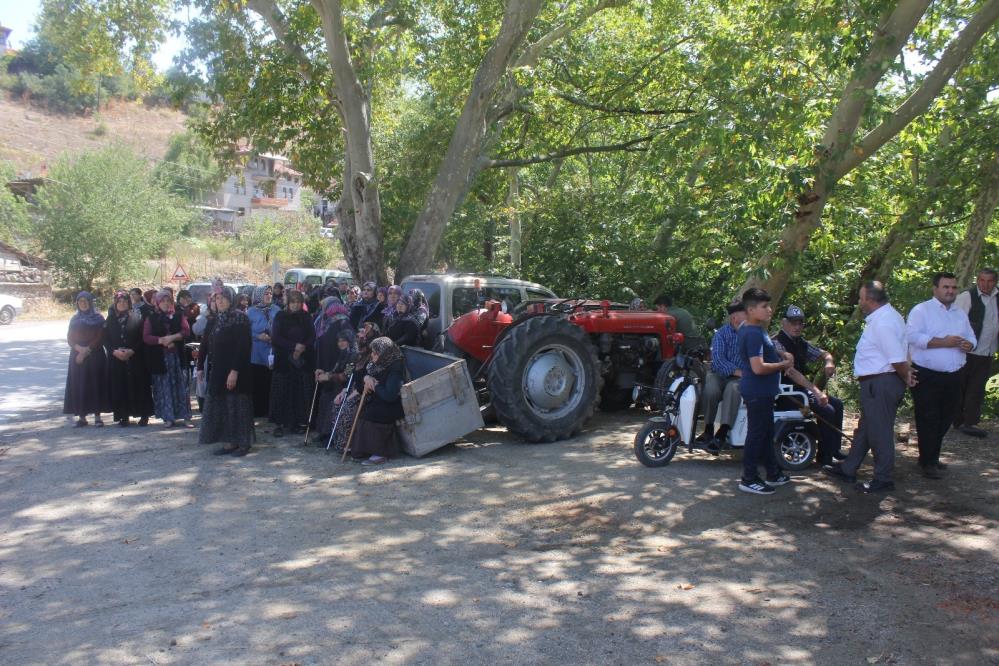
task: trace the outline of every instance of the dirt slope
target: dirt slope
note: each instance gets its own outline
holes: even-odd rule
[[[43,165],[51,165],[63,152],[76,153],[118,141],[130,146],[140,154],[153,159],[161,158],[165,153],[170,135],[183,131],[186,115],[170,109],[149,109],[138,103],[115,102],[101,111],[99,118],[51,114],[41,109],[0,97],[0,159],[13,162],[18,173],[38,175]],[[102,125],[106,130],[102,135],[94,130]]]

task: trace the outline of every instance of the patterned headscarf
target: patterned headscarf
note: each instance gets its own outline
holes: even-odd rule
[[[402,360],[403,356],[401,349],[388,337],[380,337],[373,340],[370,344],[371,351],[379,356],[378,361],[370,360],[366,367],[367,374],[371,375],[377,378],[383,376],[390,366],[397,361]]]
[[[123,290],[119,290],[115,292],[111,311],[118,321],[119,325],[124,326],[133,311],[131,304],[129,293]],[[117,303],[123,299],[128,307],[124,312],[117,311]]]
[[[315,319],[316,343],[318,344],[320,339],[329,329],[335,322],[349,320],[349,312],[346,306],[341,303],[338,298],[328,297],[321,302],[321,315]]]
[[[96,311],[94,305],[94,296],[89,292],[85,291],[81,291],[77,296],[74,302],[77,309],[76,314],[71,318],[70,325],[102,326],[105,320],[104,316]],[[81,298],[86,300],[89,304],[88,310],[84,311],[80,310],[79,305],[79,301]]]
[[[221,290],[220,295],[228,300],[230,305],[228,309],[224,311],[219,309],[216,316],[215,324],[212,330],[212,342],[210,349],[215,348],[215,341],[221,332],[233,326],[240,325],[244,325],[249,326],[249,320],[246,313],[236,308],[236,295],[234,291],[231,287],[225,287]]]
[[[259,285],[254,288],[252,299],[252,304],[255,306],[265,310],[269,309],[273,303],[269,305],[264,304],[264,295],[269,292],[273,294],[272,286],[268,285]]]

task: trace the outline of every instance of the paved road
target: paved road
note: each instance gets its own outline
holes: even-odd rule
[[[69,351],[66,341],[67,321],[24,321],[0,328],[0,419],[0,424],[39,418],[59,413],[64,390]]]

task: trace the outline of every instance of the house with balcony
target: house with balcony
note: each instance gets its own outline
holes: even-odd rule
[[[269,153],[257,153],[246,147],[240,147],[237,152],[239,166],[224,182],[216,193],[206,201],[202,208],[221,231],[238,233],[244,220],[255,212],[268,211],[295,213],[301,210],[302,173],[293,169],[287,156]]]

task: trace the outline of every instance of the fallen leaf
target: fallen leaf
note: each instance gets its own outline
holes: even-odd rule
[[[656,655],[655,658],[655,662],[658,663],[666,663],[668,659],[667,656],[663,655]]]
[[[695,588],[695,584],[686,583],[682,583],[677,586],[677,589],[684,590],[690,590]]]
[[[747,589],[746,592],[753,594],[757,594],[762,593],[763,590],[760,588],[754,588],[750,589]]]
[[[277,616],[281,619],[293,619],[297,617],[297,612],[291,611],[287,611],[282,613]]]

